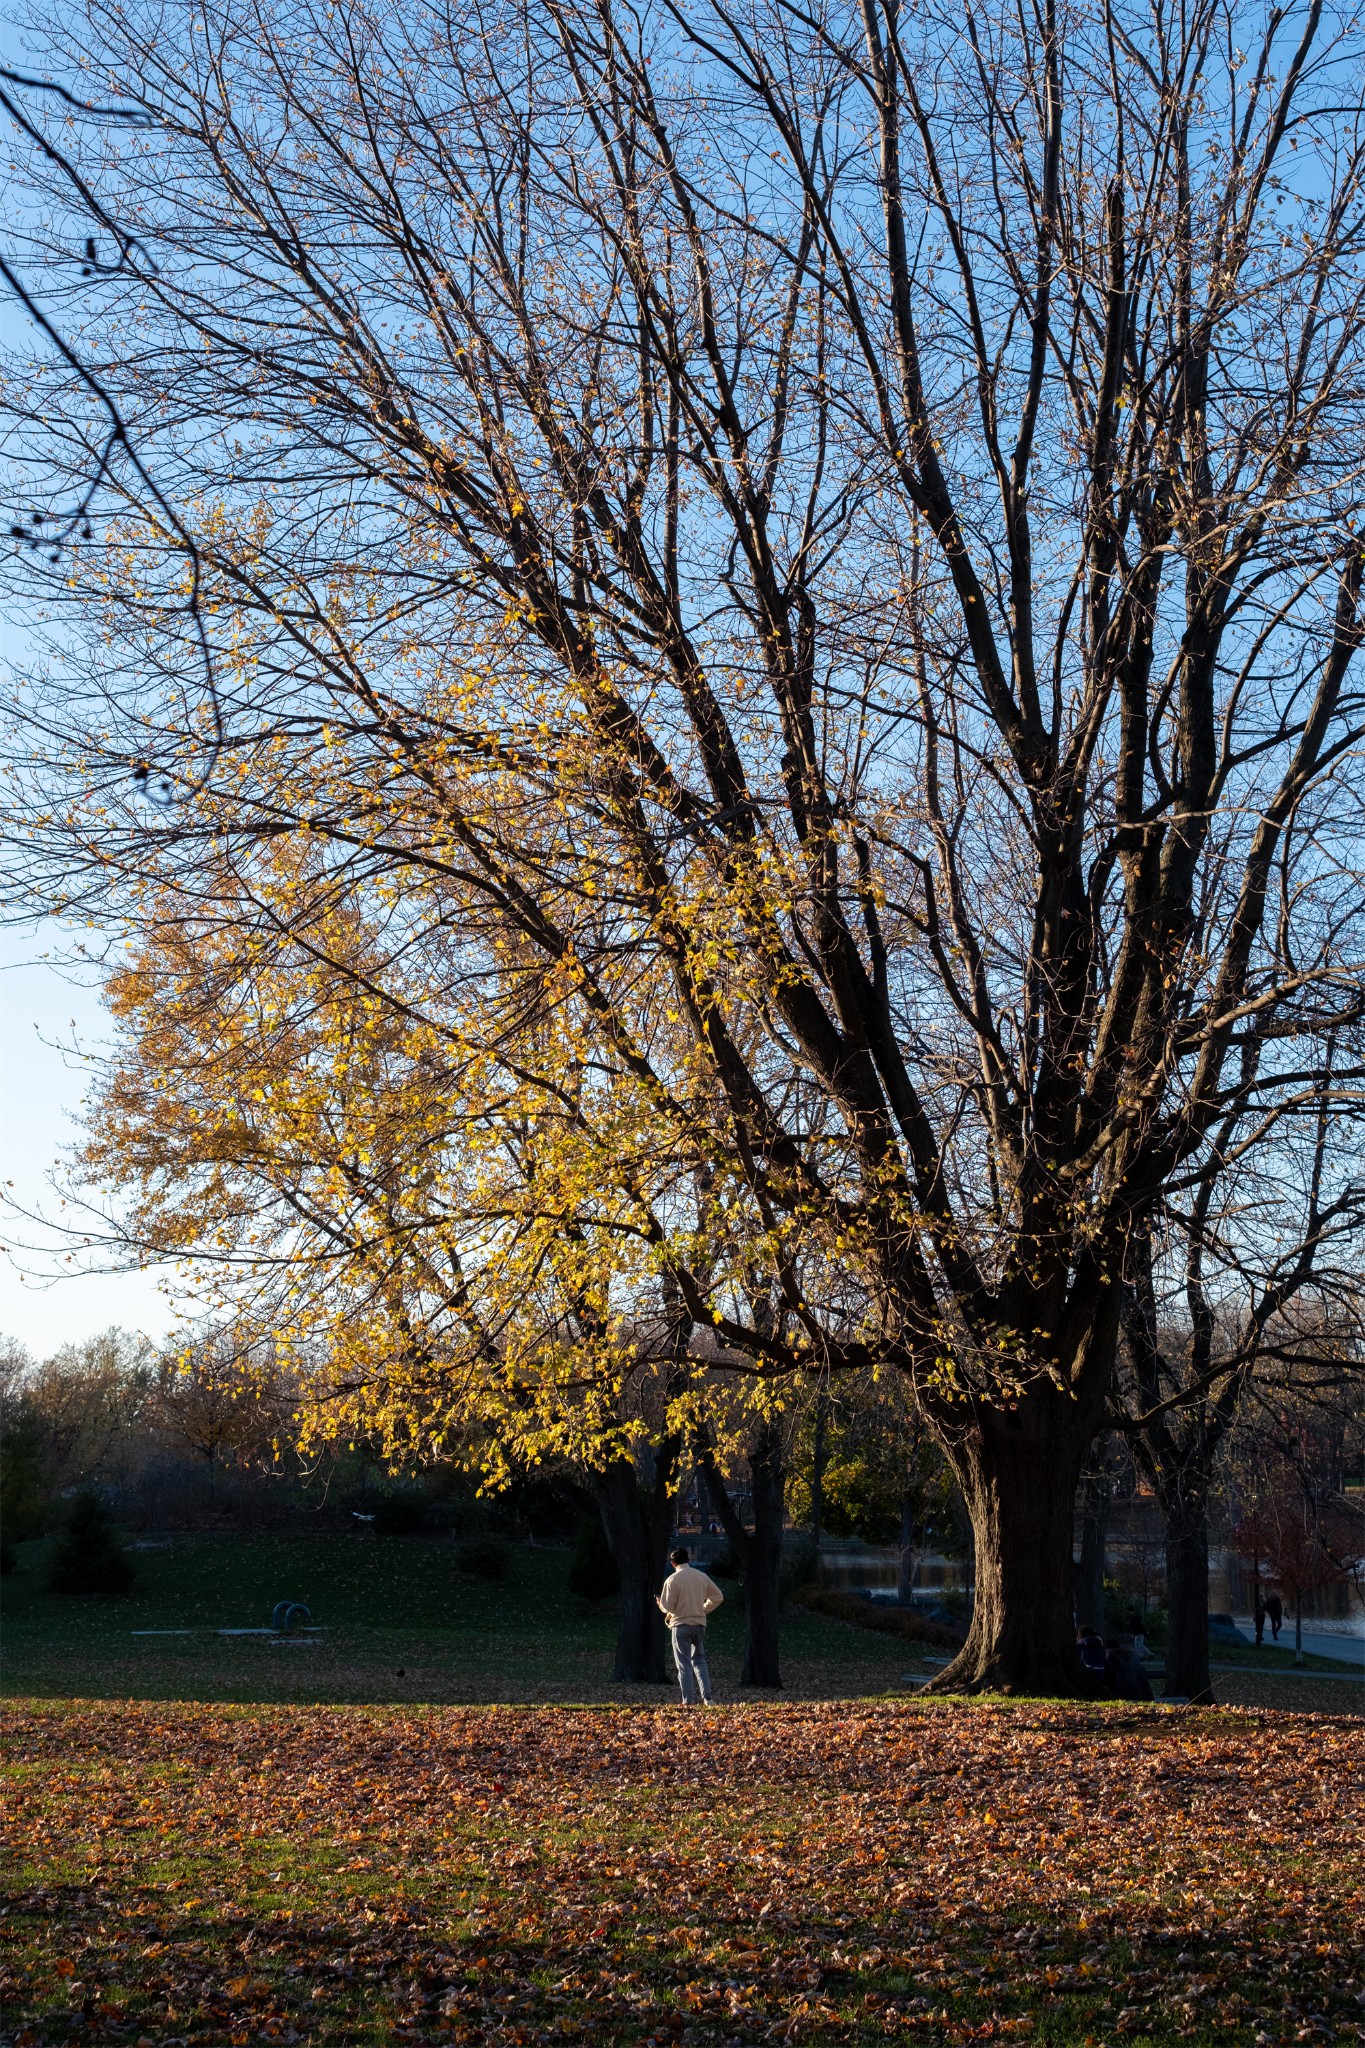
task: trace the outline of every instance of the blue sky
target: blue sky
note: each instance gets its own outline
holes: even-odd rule
[[[5,1200],[0,1212],[0,1334],[17,1339],[39,1356],[115,1324],[159,1338],[174,1320],[172,1306],[157,1289],[164,1272],[108,1273],[69,1231],[75,1213],[64,1207],[52,1180],[77,1134],[76,1120],[91,1077],[89,1063],[75,1048],[98,1049],[106,1036],[106,1019],[88,974],[61,961],[74,955],[79,935],[48,926],[0,931],[0,1180]]]
[[[153,1273],[108,1274],[67,1232],[72,1218],[53,1186],[63,1152],[72,1146],[91,1068],[74,1048],[98,1050],[106,1036],[106,1023],[92,976],[74,963],[82,934],[52,925],[0,928],[0,1249],[0,1334],[17,1339],[40,1356],[116,1323],[160,1337],[174,1317]],[[24,628],[0,612],[0,677],[29,654]],[[37,69],[13,20],[0,23],[0,60]],[[15,333],[27,318],[13,302],[0,302],[0,338]]]

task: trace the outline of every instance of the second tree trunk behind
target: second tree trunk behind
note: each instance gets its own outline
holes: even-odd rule
[[[752,1506],[752,1529],[745,1526],[710,1450],[703,1455],[701,1466],[709,1496],[729,1540],[743,1579],[746,1606],[744,1654],[740,1685],[780,1689],[779,1619],[785,1495],[785,1469],[781,1423],[775,1419],[760,1423],[747,1448]]]

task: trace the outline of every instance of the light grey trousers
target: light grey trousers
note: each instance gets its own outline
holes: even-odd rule
[[[702,1700],[709,1702],[712,1696],[711,1680],[706,1653],[706,1628],[704,1624],[675,1625],[671,1630],[675,1660],[683,1702],[689,1705],[696,1704],[699,1694]]]

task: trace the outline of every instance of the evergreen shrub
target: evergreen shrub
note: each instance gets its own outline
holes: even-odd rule
[[[77,1494],[70,1503],[48,1562],[46,1583],[49,1591],[73,1595],[119,1596],[130,1591],[136,1574],[106,1507],[95,1493],[87,1491]]]

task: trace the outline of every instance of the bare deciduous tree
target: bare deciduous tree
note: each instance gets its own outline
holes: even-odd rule
[[[1152,1485],[1165,1521],[1168,1589],[1167,1692],[1193,1699],[1211,1699],[1208,1640],[1209,1519],[1221,1455],[1248,1408],[1307,1374],[1350,1375],[1358,1310],[1358,1265],[1365,1211],[1357,1091],[1313,1085],[1297,1103],[1280,1099],[1270,1125],[1239,1102],[1189,1168],[1171,1176],[1151,1225],[1133,1233],[1128,1253],[1120,1369],[1114,1387],[1114,1416]],[[1326,1077],[1336,1066],[1336,1047],[1323,1046],[1315,1070]]]
[[[1173,1180],[1194,1178],[1233,1117],[1250,1130],[1357,1086],[1358,1064],[1321,1065],[1325,1037],[1346,1046],[1362,1012],[1358,651],[1362,629],[1362,45],[1358,22],[1318,6],[1034,9],[745,4],[617,9],[612,0],[470,0],[439,15],[212,0],[178,11],[92,3],[71,34],[154,119],[144,142],[88,171],[157,257],[156,273],[111,282],[92,341],[206,564],[223,686],[211,718],[197,700],[174,610],[175,537],[151,505],[129,506],[71,594],[109,637],[96,685],[72,667],[30,717],[50,742],[24,813],[39,897],[135,918],[150,896],[186,926],[247,893],[249,944],[315,963],[321,948],[278,879],[280,845],[306,848],[332,891],[382,907],[388,952],[362,989],[460,1050],[554,1125],[578,1164],[538,1181],[547,1231],[613,1193],[611,1271],[623,1261],[764,1376],[898,1366],[943,1440],[975,1524],[978,1596],[970,1640],[942,1685],[1072,1688],[1072,1502],[1111,1379],[1129,1259]],[[696,1260],[698,1186],[781,1313],[755,1314],[734,1262]],[[194,795],[156,826],[125,779],[130,759]],[[81,422],[49,378],[31,400],[48,427],[81,459]],[[477,1261],[446,1301],[448,1357],[461,1354]]]

